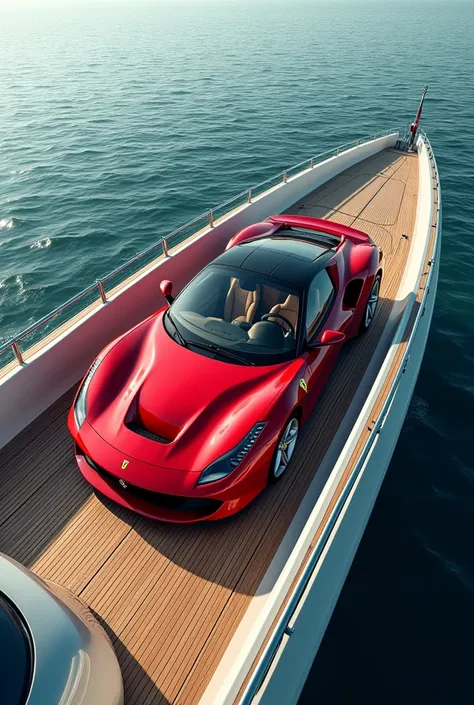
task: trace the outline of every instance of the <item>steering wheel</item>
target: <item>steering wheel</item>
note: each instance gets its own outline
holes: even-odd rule
[[[279,313],[268,313],[261,316],[261,321],[267,321],[267,320],[271,323],[276,323],[274,324],[279,325],[276,321],[268,320],[272,318],[277,318],[283,320],[289,328],[289,332],[295,337],[295,329],[293,325],[286,317]]]

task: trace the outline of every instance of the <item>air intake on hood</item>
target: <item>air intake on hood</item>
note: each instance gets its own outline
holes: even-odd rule
[[[171,443],[171,440],[158,435],[145,428],[139,424],[134,421],[132,421],[127,424],[127,428],[133,432],[141,436],[153,441],[165,444]]]

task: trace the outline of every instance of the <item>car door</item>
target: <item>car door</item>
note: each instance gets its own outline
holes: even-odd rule
[[[306,340],[310,344],[319,340],[324,330],[333,330],[344,332],[352,316],[351,312],[341,312],[340,302],[335,285],[327,270],[323,269],[315,275],[307,291],[304,322],[306,329]],[[308,377],[306,381],[307,385],[306,404],[312,409],[322,391],[343,344],[333,344],[306,350],[307,373]]]

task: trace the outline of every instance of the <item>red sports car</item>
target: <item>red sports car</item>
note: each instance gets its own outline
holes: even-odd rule
[[[336,223],[307,217],[281,215],[243,229],[231,239],[225,252],[206,267],[173,300],[171,282],[163,281],[160,288],[169,304],[107,346],[93,363],[79,389],[69,415],[69,427],[74,439],[77,463],[85,479],[104,495],[143,515],[165,521],[186,522],[223,518],[240,510],[290,468],[300,429],[317,401],[344,341],[368,329],[375,315],[382,274],[382,253],[365,233]]]

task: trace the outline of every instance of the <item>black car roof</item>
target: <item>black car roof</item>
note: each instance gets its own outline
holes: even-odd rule
[[[324,244],[286,235],[275,234],[271,236],[243,242],[231,248],[218,257],[213,264],[225,265],[239,268],[246,272],[256,273],[278,279],[296,289],[304,288],[333,255],[334,251]]]

